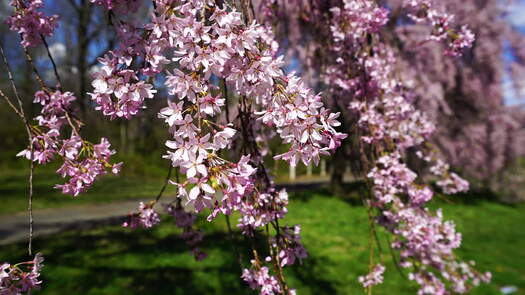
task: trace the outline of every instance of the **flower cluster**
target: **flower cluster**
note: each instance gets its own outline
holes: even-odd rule
[[[400,266],[408,268],[412,267],[416,262],[419,266],[410,274],[410,278],[416,281],[421,286],[419,294],[448,294],[445,281],[449,281],[454,293],[466,293],[472,286],[476,286],[481,282],[489,282],[491,277],[490,273],[479,274],[473,267],[473,262],[469,263],[457,260],[453,254],[453,249],[459,247],[461,240],[461,235],[455,231],[454,224],[449,221],[443,222],[441,210],[438,210],[435,216],[426,211],[413,208],[404,208],[396,212],[385,212],[385,223],[396,223],[400,225],[393,231],[399,238],[392,243],[392,247],[400,251],[401,255]]]
[[[392,248],[400,251],[400,266],[407,268],[418,265],[415,272],[411,275],[420,285],[420,294],[445,294],[446,286],[443,280],[449,281],[455,293],[463,293],[482,281],[487,282],[490,278],[490,274],[479,274],[470,264],[458,261],[453,252],[461,243],[461,235],[455,231],[455,225],[449,221],[443,221],[442,214],[439,209],[435,215],[423,206],[432,198],[432,191],[427,187],[421,187],[414,183],[416,175],[400,162],[400,157],[397,153],[381,157],[377,162],[377,166],[367,175],[374,181],[374,198],[370,203],[381,212],[376,221],[390,231],[395,237]],[[403,201],[403,196],[408,196],[409,202]],[[418,278],[433,278],[427,280]]]
[[[376,161],[376,166],[366,175],[374,182],[373,190],[375,198],[374,200],[378,203],[377,206],[382,206],[386,204],[391,203],[396,196],[400,194],[405,193],[405,189],[411,185],[415,180],[418,175],[407,168],[405,164],[400,163],[400,155],[396,153],[386,157],[382,157]]]
[[[159,223],[160,219],[158,213],[152,208],[156,203],[152,202],[145,204],[141,201],[139,204],[138,212],[130,213],[128,216],[128,220],[123,223],[123,227],[128,227],[134,229],[139,227],[146,228],[150,228]]]
[[[275,58],[277,47],[270,30],[255,23],[245,25],[240,14],[230,7],[219,8],[203,1],[183,2],[175,7],[159,2],[150,23],[143,26],[148,32],[148,42],[126,41],[129,46],[126,51],[117,51],[112,63],[105,62],[103,69],[96,77],[102,77],[103,83],[98,78],[94,83],[96,89],[106,90],[107,73],[112,73],[118,69],[121,60],[130,64],[130,58],[143,57],[146,67],[142,70],[145,75],[158,73],[166,63],[177,62],[180,67],[167,73],[165,83],[169,94],[177,96],[177,100],[168,102],[168,106],[159,112],[159,117],[165,120],[173,137],[165,145],[170,149],[165,157],[187,177],[185,182],[177,184],[180,197],[186,201],[185,206],[192,206],[197,213],[206,208],[214,208],[210,220],[219,213],[230,214],[238,209],[241,213],[239,226],[247,233],[286,214],[287,194],[270,188],[254,191],[256,165],[261,160],[257,157],[243,156],[237,164],[219,157],[220,151],[229,148],[237,133],[233,126],[217,124],[212,122],[225,106],[225,99],[216,93],[220,90],[213,82],[213,77],[224,79],[245,104],[252,104],[260,108],[255,113],[266,126],[274,128],[286,143],[291,143],[291,149],[284,154],[276,156],[295,164],[300,160],[306,163],[319,160],[319,156],[338,147],[345,135],[339,133],[333,128],[339,125],[334,114],[323,108],[319,96],[313,94],[296,76],[283,74],[281,58]],[[204,9],[210,14],[210,23],[205,23],[199,16]],[[165,59],[169,52],[173,55],[172,61]],[[219,190],[222,196],[221,200],[215,197]],[[117,105],[123,100],[117,97]]]
[[[448,177],[438,181],[436,184],[444,190],[442,191],[446,194],[455,194],[459,192],[465,192],[469,190],[469,183],[464,179],[460,177],[455,173],[450,173]]]
[[[301,237],[300,235],[301,229],[300,225],[296,225],[293,227],[281,227],[279,236],[273,239],[273,245],[276,249],[280,249],[280,252],[278,254],[280,262],[282,266],[289,265],[293,265],[295,261],[305,259],[308,255],[306,250],[301,243]]]
[[[386,9],[378,6],[374,1],[364,0],[343,0],[342,7],[333,6],[330,10],[333,16],[333,22],[330,28],[335,41],[343,41],[347,40],[354,41],[362,41],[369,32],[376,32],[387,23],[389,11]]]
[[[439,42],[444,42],[448,46],[445,52],[446,55],[454,56],[458,56],[462,55],[463,50],[471,47],[475,39],[475,37],[471,30],[465,25],[461,26],[458,30],[454,30],[455,25],[454,20],[454,16],[444,11],[437,8],[433,0],[404,0],[403,5],[409,10],[409,17],[417,23],[428,23],[432,28],[431,34],[427,39]]]
[[[129,70],[122,70],[135,59],[143,58],[145,66],[141,72],[150,76],[160,72],[165,64],[176,62],[181,66],[167,75],[166,84],[170,94],[176,94],[178,98],[194,105],[198,111],[189,112],[184,121],[199,119],[217,114],[223,105],[223,99],[212,94],[217,90],[211,79],[213,75],[223,79],[234,88],[238,95],[253,99],[260,108],[257,113],[265,124],[276,129],[285,142],[291,144],[291,151],[277,157],[290,161],[294,165],[300,160],[306,163],[312,160],[317,161],[319,156],[337,147],[345,136],[335,131],[334,127],[338,126],[337,115],[323,109],[319,96],[315,95],[299,79],[292,75],[285,75],[281,69],[283,65],[282,58],[275,58],[277,46],[269,29],[255,23],[245,26],[240,14],[233,9],[214,7],[212,2],[205,6],[204,1],[184,2],[175,7],[162,3],[158,4],[150,23],[143,26],[148,33],[145,42],[136,41],[136,33],[131,29],[126,30],[125,46],[112,57],[103,60],[104,66],[97,74],[94,82],[95,92],[92,96],[106,115],[127,117],[136,113],[137,107],[132,107],[132,112],[110,106],[130,104],[127,95],[123,99],[116,94],[116,102],[112,102],[108,97],[117,87],[112,85],[127,84],[126,77]],[[200,17],[202,9],[209,10],[211,23],[207,25]],[[130,101],[142,103],[141,95],[137,94]],[[172,61],[166,58],[170,52],[173,56]],[[126,89],[125,93],[131,93]]]
[[[288,199],[288,195],[284,189],[278,192],[272,188],[267,193],[255,194],[255,202],[250,202],[250,200],[237,199],[241,202],[234,206],[241,214],[238,225],[245,234],[251,235],[256,228],[262,227],[276,220],[284,217],[287,212]],[[225,205],[229,206],[231,203]]]
[[[42,282],[39,278],[41,270],[43,266],[42,262],[44,260],[41,254],[37,253],[32,261],[24,262],[13,265],[6,263],[0,264],[0,294],[5,295],[16,295],[25,293],[30,294],[35,290],[39,290]]]
[[[370,273],[365,276],[360,276],[358,279],[361,284],[362,284],[364,288],[368,288],[368,287],[380,284],[383,282],[383,274],[385,270],[385,268],[382,264],[377,264],[372,270]]]
[[[346,135],[338,132],[334,128],[341,125],[337,119],[340,113],[333,113],[329,110],[324,108],[320,96],[314,95],[311,92],[297,77],[289,76],[285,79],[288,82],[283,92],[278,92],[272,104],[265,106],[262,111],[258,112],[262,117],[263,122],[270,126],[275,126],[279,135],[284,139],[284,143],[291,144],[290,150],[283,154],[273,157],[276,159],[284,159],[294,166],[301,160],[306,165],[312,161],[317,165],[321,155],[328,155],[329,151],[338,148]],[[294,97],[295,101],[289,101]]]
[[[100,144],[93,144],[82,139],[79,135],[77,130],[78,124],[75,124],[74,119],[70,113],[72,102],[76,99],[71,92],[56,91],[52,92],[42,90],[35,93],[34,102],[42,105],[41,113],[34,119],[38,122],[38,126],[31,126],[31,131],[33,135],[32,146],[20,152],[17,156],[23,156],[42,165],[48,163],[58,156],[63,160],[63,164],[57,171],[61,176],[68,179],[67,183],[55,186],[55,188],[61,189],[63,193],[75,196],[88,189],[98,177],[110,171],[115,174],[119,173],[122,163],[114,164],[109,164],[110,156],[116,152],[110,149],[110,144],[106,138],[101,138]],[[66,139],[62,138],[62,132],[68,125],[73,131],[70,137]]]
[[[94,79],[92,83],[94,90],[90,95],[97,105],[96,109],[101,110],[103,114],[112,118],[123,117],[128,119],[137,114],[143,106],[145,99],[153,97],[156,91],[151,84],[139,80],[137,76],[133,70],[124,68],[122,69],[118,67],[119,63],[118,59],[112,51],[99,60],[102,66],[99,71],[94,74]]]
[[[404,85],[393,77],[395,58],[392,51],[385,48],[373,48],[377,51],[374,56],[364,55],[360,57],[360,63],[365,64],[363,69],[367,74],[367,84],[357,83],[357,95],[359,99],[351,102],[349,108],[359,114],[359,125],[369,133],[361,138],[368,143],[375,143],[390,139],[400,150],[419,145],[428,138],[435,128],[425,115],[414,107],[404,90]]]
[[[421,150],[415,153],[419,158],[431,164],[430,169],[431,173],[438,178],[436,185],[440,187],[445,194],[455,194],[461,192],[467,192],[469,189],[469,183],[465,180],[455,173],[450,171],[450,166],[438,157],[436,152],[430,151],[423,151]]]
[[[255,290],[259,290],[259,295],[269,295],[282,294],[282,289],[278,281],[275,277],[270,274],[268,267],[257,267],[257,264],[254,259],[252,262],[253,269],[244,269],[241,278],[248,284],[251,289]]]
[[[95,181],[99,176],[107,174],[109,170],[114,174],[118,174],[123,163],[109,164],[110,156],[116,153],[110,149],[110,143],[106,138],[102,138],[99,144],[92,144],[82,140],[77,135],[68,140],[63,140],[60,153],[64,158],[64,164],[56,171],[63,177],[69,177],[68,183],[61,185],[56,185],[55,188],[61,189],[63,193],[75,196],[87,190]],[[83,150],[86,157],[79,157]]]
[[[330,27],[331,36],[330,49],[334,57],[323,72],[323,82],[327,85],[332,96],[339,97],[348,101],[348,97],[352,97],[347,106],[359,118],[358,123],[361,128],[367,132],[361,139],[370,144],[391,140],[402,148],[408,148],[422,143],[434,130],[433,124],[427,119],[425,115],[416,109],[406,92],[407,87],[400,81],[395,78],[395,71],[396,59],[393,50],[387,47],[371,44],[364,46],[368,38],[378,35],[381,27],[385,25],[388,19],[388,11],[378,6],[374,1],[362,0],[358,1],[343,1],[344,5],[331,8],[330,12],[337,16],[346,15],[346,18],[336,17],[331,18],[326,25]],[[355,61],[351,68],[348,64],[350,60]]]
[[[367,22],[356,17],[327,19],[321,30],[330,31],[332,35],[329,43],[329,48],[334,57],[325,69],[323,80],[334,98],[340,98],[347,102],[350,112],[358,118],[353,120],[357,122],[364,154],[369,147],[372,153],[360,155],[370,160],[371,167],[364,171],[371,182],[372,196],[368,203],[378,214],[374,221],[392,233],[396,241],[392,247],[401,253],[403,267],[421,265],[414,273],[414,278],[434,278],[426,280],[416,279],[421,285],[420,293],[430,289],[437,289],[438,285],[448,286],[444,281],[450,282],[455,292],[463,286],[468,289],[489,277],[478,273],[469,265],[458,261],[452,251],[460,245],[460,239],[452,223],[443,221],[439,212],[435,215],[426,208],[426,203],[432,199],[433,193],[430,187],[419,183],[418,175],[409,169],[401,160],[408,148],[418,149],[422,144],[427,142],[435,127],[425,114],[418,110],[414,103],[410,89],[410,81],[401,81],[396,71],[397,59],[394,49],[383,43],[374,41],[381,40],[380,27],[386,23],[381,17],[374,18],[373,15],[381,15],[379,6],[372,1],[365,5],[360,1],[350,1],[353,5],[338,5],[330,9],[331,14],[352,16],[355,12],[352,8],[357,4],[361,8],[360,15],[365,15],[367,20],[372,22],[375,26],[363,25],[359,31],[354,28]],[[443,186],[446,193],[464,190],[469,186],[444,166],[433,173],[441,179],[437,184]],[[359,280],[367,287],[380,283],[384,269],[379,267],[370,275]],[[349,24],[348,19],[356,20],[356,24]]]
[[[166,142],[168,152],[164,157],[170,160],[173,167],[185,176],[182,181],[169,181],[178,188],[178,198],[183,202],[178,209],[167,207],[177,219],[186,220],[183,237],[192,249],[202,239],[200,233],[192,230],[187,210],[193,210],[195,214],[211,208],[210,221],[220,214],[229,215],[236,211],[240,213],[238,225],[244,234],[252,237],[255,231],[283,217],[287,213],[288,196],[285,191],[278,191],[262,167],[262,154],[257,146],[263,137],[250,134],[264,134],[263,128],[276,132],[291,149],[275,158],[285,160],[295,166],[300,160],[305,163],[318,162],[321,155],[326,154],[338,147],[346,136],[336,131],[338,114],[324,108],[320,96],[315,94],[295,74],[284,74],[282,57],[277,57],[278,46],[270,29],[253,22],[245,23],[241,14],[227,4],[216,6],[214,1],[157,1],[149,22],[140,27],[120,22],[117,29],[120,40],[119,48],[102,59],[102,68],[95,74],[93,99],[106,116],[129,118],[138,113],[146,98],[151,98],[155,90],[147,83],[141,80],[142,76],[153,78],[160,73],[165,73],[165,84],[168,94],[174,96],[157,115],[167,123],[172,139]],[[306,252],[300,243],[299,226],[294,229],[283,227],[283,234],[277,236],[274,245],[284,266],[306,257]],[[225,96],[230,92],[238,99],[239,109],[237,120],[230,124],[218,123],[223,109],[228,107]],[[241,136],[245,148],[237,161],[226,160],[223,155]],[[142,223],[142,213],[134,214],[137,225]],[[224,91],[216,84],[219,79],[229,91]],[[131,72],[131,65],[140,67],[139,71]],[[170,70],[163,71],[168,65]],[[194,251],[197,258],[201,255]]]
[[[57,25],[58,15],[49,16],[45,16],[44,13],[38,10],[44,6],[43,0],[11,0],[10,5],[15,8],[14,14],[6,19],[6,22],[12,31],[16,31],[22,36],[22,46],[27,47],[34,47],[43,43],[43,36],[52,36],[58,24]]]
[[[60,141],[61,131],[68,123],[67,113],[71,108],[71,104],[76,99],[71,92],[65,92],[57,91],[49,93],[41,90],[35,93],[34,102],[42,105],[41,113],[36,118],[38,125],[42,130],[38,130],[33,139],[33,151],[32,158],[29,148],[19,153],[18,156],[24,156],[28,159],[38,162],[40,164],[45,164],[53,160],[61,149]],[[67,151],[67,146],[63,153],[71,158],[79,153],[73,154]]]

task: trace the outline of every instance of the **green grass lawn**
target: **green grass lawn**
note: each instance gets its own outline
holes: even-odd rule
[[[35,169],[33,185],[34,189],[33,208],[37,210],[40,209],[100,203],[133,199],[155,198],[162,186],[166,175],[168,162],[155,162],[149,163],[146,159],[130,156],[125,156],[114,161],[124,161],[123,171],[118,176],[110,175],[101,176],[87,192],[81,194],[77,197],[62,194],[60,190],[54,188],[55,184],[64,184],[66,180],[62,178],[55,172],[58,168],[58,162],[46,165],[35,165]],[[0,165],[0,200],[2,204],[0,208],[0,215],[27,210],[28,196],[28,162],[24,159],[18,159],[10,165]],[[173,186],[169,185],[166,192],[168,194],[175,191]],[[288,180],[285,172],[276,180]]]
[[[38,210],[46,208],[90,204],[107,202],[137,198],[142,198],[149,197],[153,199],[158,193],[164,181],[164,177],[160,176],[136,176],[133,174],[118,176],[107,175],[96,181],[91,189],[87,192],[76,197],[62,194],[60,190],[54,189],[55,184],[61,184],[65,182],[60,176],[55,173],[55,167],[45,167],[36,167],[33,185],[34,191],[33,207]],[[4,214],[26,210],[27,206],[27,196],[28,190],[27,173],[26,169],[0,169],[0,201],[3,203],[0,207],[0,214]],[[172,190],[172,186],[168,186],[168,192]]]
[[[206,233],[203,248],[210,256],[202,262],[195,262],[178,236],[179,231],[168,221],[149,231],[133,231],[115,226],[80,232],[69,232],[50,238],[36,240],[33,248],[44,253],[46,260],[43,273],[44,285],[42,294],[250,294],[239,277],[240,269],[223,219],[219,219],[212,224],[201,220],[200,224]],[[310,255],[303,265],[287,269],[287,278],[291,286],[297,288],[300,294],[365,294],[357,281],[357,277],[366,272],[368,260],[368,223],[363,207],[320,193],[293,193],[286,222],[290,224],[301,223],[303,228],[303,241]],[[485,200],[468,204],[434,204],[443,207],[445,217],[456,221],[458,229],[463,235],[463,246],[457,253],[466,260],[476,260],[479,270],[492,270],[494,278],[492,284],[476,288],[471,294],[501,294],[499,290],[502,286],[513,285],[519,288],[518,294],[525,294],[525,234],[522,227],[525,223],[525,206],[512,207]],[[389,256],[386,252],[384,257],[387,268],[385,283],[374,289],[374,294],[415,294],[415,285],[401,277],[393,265]],[[26,244],[17,244],[0,248],[0,261],[19,261],[25,258]],[[240,241],[240,251],[246,260],[248,252],[245,242]],[[386,237],[381,231],[378,236],[384,242]]]

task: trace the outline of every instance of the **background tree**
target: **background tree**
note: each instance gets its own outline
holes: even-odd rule
[[[473,180],[476,187],[483,187],[498,191],[508,188],[510,179],[504,175],[520,165],[516,161],[523,156],[523,109],[517,106],[507,106],[504,100],[503,80],[509,76],[516,85],[523,79],[523,36],[506,18],[505,4],[499,1],[468,1],[460,5],[442,0],[439,4],[429,1],[439,11],[447,11],[456,17],[447,21],[448,30],[452,29],[454,20],[460,20],[469,27],[476,38],[471,49],[467,49],[464,55],[443,55],[449,45],[428,40],[427,36],[435,34],[439,27],[435,24],[429,27],[424,21],[407,13],[406,1],[378,1],[380,6],[389,8],[390,20],[378,30],[382,44],[392,50],[396,56],[395,72],[406,82],[407,92],[417,108],[423,112],[437,129],[432,136],[433,149],[451,164],[453,168]],[[345,118],[345,130],[355,131],[352,126],[357,125],[356,116],[348,111],[349,102],[356,99],[356,89],[344,85],[344,78],[334,80],[329,66],[334,55],[327,48],[329,39],[325,37],[331,34],[329,26],[319,27],[320,22],[328,23],[333,14],[333,7],[341,7],[349,1],[300,1],[292,5],[289,1],[260,1],[261,16],[276,27],[283,44],[291,44],[284,48],[295,61],[296,66],[313,87],[330,93],[324,100],[335,110],[342,111]],[[342,191],[342,175],[345,170],[344,166],[352,166],[359,176],[360,164],[347,159],[360,159],[352,152],[359,149],[354,148],[339,149],[332,159],[332,187],[337,191]],[[422,171],[421,163],[413,156],[410,164],[414,168]],[[519,189],[520,178],[514,180],[513,189]],[[347,144],[351,145],[359,136],[353,137],[354,132],[349,132],[352,139]],[[323,73],[327,79],[323,79],[312,73]],[[350,55],[344,60],[348,64],[352,63]],[[520,195],[516,192],[506,191],[506,194]],[[350,49],[355,53],[360,47]],[[365,5],[366,1],[354,6]],[[417,16],[424,19],[425,15]]]

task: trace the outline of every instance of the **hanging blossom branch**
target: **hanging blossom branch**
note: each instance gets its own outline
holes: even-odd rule
[[[243,278],[263,294],[290,293],[281,268],[305,257],[307,253],[300,244],[299,227],[281,227],[278,222],[287,212],[288,194],[284,191],[278,191],[266,172],[257,139],[263,125],[276,131],[285,143],[290,144],[290,151],[275,157],[296,165],[298,161],[318,162],[320,156],[338,147],[345,136],[335,131],[337,115],[323,108],[320,96],[314,94],[293,74],[285,75],[281,69],[283,65],[282,58],[276,57],[278,45],[269,29],[257,24],[250,16],[245,23],[240,12],[224,3],[219,6],[213,1],[182,1],[176,4],[169,1],[156,1],[150,22],[140,27],[120,21],[115,22],[121,38],[119,48],[100,60],[103,66],[94,76],[92,98],[98,109],[111,118],[131,118],[139,113],[147,99],[151,99],[156,91],[151,80],[161,73],[166,73],[165,85],[170,95],[177,96],[158,114],[166,123],[173,138],[165,143],[169,149],[166,157],[185,177],[185,181],[171,181],[178,189],[178,199],[175,206],[169,204],[164,206],[167,213],[174,216],[178,226],[184,228],[184,236],[198,260],[203,257],[199,250],[195,250],[201,235],[190,229],[194,219],[186,210],[199,213],[207,209],[212,210],[207,220],[212,221],[220,214],[230,215],[237,211],[240,215],[238,226],[244,235],[252,239],[261,228],[270,236],[269,225],[276,234],[268,243],[270,256],[263,258],[253,249],[252,268],[243,271]],[[223,79],[231,92],[239,98],[237,123],[222,125],[215,120],[225,106],[225,94],[214,82],[215,78]],[[140,205],[138,212],[132,214],[124,226],[150,228],[160,220],[154,209],[155,202]],[[237,162],[223,158],[221,151],[229,149],[235,140],[240,140],[241,156]]]
[[[20,152],[17,156],[23,156],[31,161],[31,166],[29,180],[29,201],[30,223],[29,244],[28,249],[30,256],[33,231],[32,206],[32,189],[33,163],[45,164],[57,157],[63,158],[64,163],[57,172],[64,177],[70,177],[66,184],[55,186],[64,192],[76,196],[87,189],[99,175],[105,174],[108,169],[117,174],[121,164],[109,164],[109,158],[114,152],[109,149],[109,143],[103,138],[100,144],[93,144],[80,138],[79,130],[82,124],[73,114],[72,102],[76,99],[71,92],[62,92],[59,85],[59,90],[47,86],[35,66],[27,48],[44,44],[55,69],[56,78],[60,86],[60,79],[56,67],[44,37],[52,35],[54,30],[57,26],[57,16],[48,17],[38,10],[43,7],[43,2],[39,0],[14,0],[9,3],[14,9],[13,15],[7,18],[6,22],[11,30],[19,32],[27,61],[32,68],[41,89],[35,93],[34,102],[42,105],[41,113],[35,119],[37,124],[32,124],[25,116],[22,103],[17,93],[15,83],[8,66],[3,50],[2,54],[19,106],[14,112],[19,115],[26,126],[29,142],[28,148]],[[32,272],[27,272],[21,267],[30,263],[22,263],[12,266],[8,264],[2,264],[0,291],[4,294],[19,294],[23,292],[31,293],[32,290],[38,289],[41,282],[37,280],[43,258],[38,253],[30,268]],[[66,132],[68,126],[72,136],[64,138],[61,132]],[[2,95],[11,107],[15,106],[2,91]]]
[[[3,46],[0,45],[0,54],[1,54],[3,63],[6,68],[8,74],[8,78],[10,82],[12,90],[18,104],[18,107],[15,106],[11,99],[0,90],[0,96],[2,96],[15,113],[20,117],[25,126],[26,133],[30,142],[33,140],[33,136],[30,125],[28,121],[23,108],[23,104],[18,92],[11,69],[4,51]],[[32,209],[33,197],[33,185],[34,167],[34,163],[30,162],[28,181],[29,186],[28,191],[28,201],[29,223],[29,231],[28,252],[29,256],[32,256],[32,248],[33,226],[33,213]],[[29,151],[30,155],[33,156],[33,151],[32,146]]]
[[[40,164],[48,163],[56,158],[62,158],[63,164],[57,172],[63,177],[69,179],[66,184],[55,186],[65,193],[76,196],[90,187],[97,177],[106,174],[108,170],[116,174],[120,169],[121,164],[109,164],[109,157],[116,152],[111,150],[108,140],[102,137],[100,144],[94,144],[82,139],[79,132],[82,122],[75,118],[72,103],[77,99],[72,93],[54,89],[45,85],[34,64],[29,53],[26,48],[26,56],[37,78],[41,85],[42,89],[36,92],[34,102],[43,105],[40,115],[35,118],[38,124],[29,126],[32,136],[29,148],[17,154]],[[35,46],[43,43],[46,47],[50,60],[54,65],[54,61],[47,47],[45,36],[51,36],[56,25],[56,17],[46,17],[35,9],[43,7],[42,1],[20,1],[11,1],[11,5],[15,8],[14,15],[8,18],[7,22],[12,25],[10,29],[18,31],[22,38],[22,46]],[[63,132],[67,132],[68,126],[71,133],[69,138],[63,138]],[[60,78],[55,70],[57,81],[60,82]],[[33,40],[28,44],[27,40]]]
[[[408,95],[408,87],[398,80],[394,71],[396,60],[395,53],[386,45],[381,42],[381,27],[388,22],[388,11],[372,1],[353,1],[345,0],[340,7],[331,8],[332,17],[328,24],[332,35],[331,49],[337,58],[327,71],[325,82],[333,89],[333,93],[348,95],[353,98],[349,105],[350,110],[359,118],[357,123],[363,135],[361,139],[363,158],[371,164],[365,171],[372,194],[367,204],[377,213],[374,222],[386,228],[396,238],[391,246],[400,253],[400,267],[412,269],[408,277],[421,285],[418,294],[447,294],[451,291],[464,294],[473,285],[490,280],[490,273],[480,274],[468,263],[457,260],[452,250],[460,246],[461,236],[456,231],[452,222],[443,220],[441,210],[433,214],[425,205],[434,195],[429,186],[421,184],[417,175],[402,163],[402,154],[409,148],[417,147],[425,143],[434,130],[434,126],[423,113],[415,109]],[[447,194],[468,190],[468,183],[455,174],[448,171],[448,166],[437,158],[435,154],[425,155],[420,151],[421,157],[430,162],[435,161],[432,172],[443,179],[437,182]],[[434,11],[427,6],[425,11],[438,31],[434,39],[444,40],[442,30],[449,36],[455,36],[449,27],[449,22],[437,22]],[[379,264],[372,268],[372,273],[359,279],[366,289],[382,282],[383,266]],[[458,55],[462,48],[470,46],[472,36],[465,32],[467,41],[462,42],[460,37],[451,41],[447,54]]]
[[[49,35],[56,26],[56,17],[44,17],[42,13],[35,11],[42,6],[41,2],[35,1],[26,6],[13,0],[10,4],[15,7],[16,11],[14,16],[8,18],[6,22],[12,30],[18,30],[22,39],[22,46],[27,47],[32,46],[36,46],[39,42],[36,36],[40,37],[43,34]],[[36,253],[33,261],[19,263],[14,265],[7,263],[0,264],[0,293],[5,294],[20,294],[23,292],[31,293],[32,290],[39,290],[41,283],[38,279],[42,265],[43,258],[40,253]],[[10,84],[18,105],[18,108],[7,95],[0,90],[0,94],[12,109],[20,118],[24,124],[29,142],[32,142],[34,137],[31,131],[31,126],[25,114],[23,104],[18,92],[15,81],[3,48],[0,44],[0,52],[4,66],[6,67]],[[28,194],[29,229],[28,246],[28,255],[32,257],[33,221],[33,186],[34,164],[31,160],[28,181],[29,185]],[[33,156],[34,150],[31,145],[28,152],[31,159]]]
[[[409,278],[421,285],[418,294],[433,294],[466,293],[471,287],[490,280],[490,273],[481,274],[473,268],[473,264],[458,260],[452,251],[460,246],[461,236],[456,231],[452,222],[443,220],[441,211],[432,212],[426,206],[434,194],[430,187],[403,163],[403,156],[409,148],[417,150],[417,155],[431,165],[431,171],[438,179],[437,184],[446,193],[454,193],[468,190],[468,183],[456,174],[449,171],[449,166],[440,159],[438,152],[427,143],[435,128],[424,113],[416,109],[411,99],[410,87],[399,79],[396,70],[397,60],[396,53],[383,38],[381,29],[389,22],[389,10],[370,0],[341,0],[328,3],[324,1],[302,1],[304,9],[292,16],[308,23],[318,45],[322,52],[314,51],[306,59],[316,59],[320,69],[324,70],[322,81],[333,100],[345,103],[350,111],[349,126],[356,126],[360,150],[358,175],[363,176],[371,193],[366,202],[372,214],[371,238],[381,247],[375,236],[375,224],[383,227],[394,236],[394,241],[388,246],[400,254],[399,267],[410,269]],[[419,23],[429,23],[432,27],[432,33],[428,39],[447,43],[446,55],[459,56],[463,49],[470,47],[474,39],[472,33],[464,26],[457,30],[451,15],[441,11],[430,1],[404,1],[403,5],[409,13],[408,17]],[[370,273],[358,279],[371,293],[371,287],[383,281],[384,266],[373,262],[373,253],[371,249]],[[286,15],[289,11],[279,11],[279,1],[267,0],[261,4],[267,16]]]
[[[444,54],[451,56],[461,56],[464,49],[471,47],[475,39],[474,35],[467,25],[463,25],[459,29],[455,29],[456,25],[454,20],[455,16],[446,12],[444,9],[439,9],[433,0],[403,0],[403,7],[409,12],[408,17],[417,23],[426,24],[431,25],[431,35],[427,37],[427,40],[446,43],[447,47]]]

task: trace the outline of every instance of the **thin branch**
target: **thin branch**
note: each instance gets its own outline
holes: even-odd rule
[[[79,129],[78,131],[76,124],[75,126],[72,120],[71,115],[70,116],[69,112],[65,111],[64,113],[66,118],[68,122],[71,127],[74,134],[75,135],[79,137],[81,137],[80,136]]]
[[[40,35],[43,42],[45,49],[46,47],[47,54],[52,64],[54,72],[55,75],[58,83],[58,88],[61,89],[62,85],[62,84],[58,71],[57,66],[52,56],[47,42],[44,36],[42,35]]]
[[[12,73],[2,46],[0,43],[0,50],[2,57],[3,62],[6,67],[9,80],[14,94],[18,102],[20,109],[17,109],[14,104],[9,98],[9,97],[2,92],[0,91],[0,95],[5,98],[10,107],[14,110],[17,115],[18,115],[24,120],[25,117],[23,113],[23,110],[21,102]]]
[[[45,90],[45,89],[49,89],[48,88],[40,75],[40,74],[37,69],[30,54],[29,53],[28,49],[24,47],[24,51],[26,59],[30,65],[35,75],[35,77],[41,88]]]
[[[170,165],[167,176],[166,177],[163,185],[155,200],[155,202],[158,202],[162,196],[168,184],[171,177],[171,172],[172,174],[173,167],[170,162]],[[178,178],[178,173],[177,176]]]
[[[22,119],[23,119],[23,115],[22,114],[15,106],[8,96],[1,90],[0,91],[0,96],[4,98],[11,109]]]
[[[229,104],[229,99],[228,90],[226,82],[226,79],[223,78],[221,81],[222,83],[224,95],[225,101],[225,111],[226,121],[228,125],[230,123]]]
[[[25,57],[32,69],[35,75],[36,80],[38,81],[42,89],[48,93],[50,89],[46,85],[37,69],[29,52],[27,48],[24,48]],[[78,129],[82,124],[77,121],[78,127],[74,124],[72,119],[74,116],[70,114],[66,109],[65,112],[65,116],[75,135],[80,136]],[[48,55],[54,66],[55,72],[56,77],[59,84],[59,89],[61,86],[61,82],[53,59],[49,51],[49,49],[46,42],[46,47],[48,50]],[[42,40],[45,42],[45,39]]]
[[[32,141],[32,136],[30,139],[30,161],[29,184],[29,193],[28,200],[29,222],[29,231],[28,252],[29,256],[32,256],[32,250],[33,230],[34,221],[33,216],[33,184],[34,166],[33,155],[34,151],[34,147]]]
[[[29,123],[24,113],[23,108],[23,104],[21,100],[8,62],[2,46],[0,45],[0,53],[2,57],[3,62],[7,70],[8,76],[12,86],[14,94],[19,106],[18,113],[8,98],[2,92],[2,95],[15,110],[15,111],[21,118],[25,126],[25,127],[29,142],[30,156],[29,158],[30,162],[30,168],[28,180],[29,181],[28,200],[29,222],[28,252],[29,256],[32,256],[33,222],[34,224],[32,208],[33,190],[33,178],[34,170],[33,153],[34,155],[33,137]],[[27,55],[27,49],[26,52]]]

